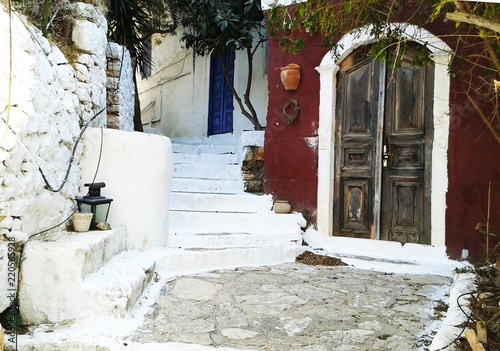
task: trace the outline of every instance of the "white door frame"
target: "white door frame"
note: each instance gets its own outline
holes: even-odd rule
[[[336,54],[332,51],[328,52],[323,58],[320,66],[316,68],[320,75],[320,95],[318,141],[318,179],[317,208],[317,223],[318,231],[326,235],[332,235],[333,225],[333,207],[335,150],[336,94],[336,81],[340,63],[357,47],[371,43],[375,40],[370,34],[372,26],[370,25],[345,35],[338,43],[338,49]],[[424,29],[408,24],[393,24],[399,28],[404,27],[404,34],[408,39],[426,45],[431,51],[434,64],[434,104],[433,108],[434,128],[434,140],[432,152],[431,211],[431,245],[445,245],[445,227],[446,195],[448,187],[448,162],[447,158],[449,127],[449,102],[450,80],[448,68],[453,52],[450,47],[439,38]]]

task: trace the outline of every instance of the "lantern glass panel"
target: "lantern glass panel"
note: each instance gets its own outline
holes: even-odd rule
[[[109,210],[110,204],[111,203],[103,203],[105,204],[100,204],[95,206],[96,208],[94,212],[95,222],[96,224],[104,222],[106,222]]]
[[[92,208],[92,206],[88,204],[80,202],[78,208],[79,206],[79,211],[83,213],[93,213]]]

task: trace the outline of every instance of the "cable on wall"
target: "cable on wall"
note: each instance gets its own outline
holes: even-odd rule
[[[8,0],[7,3],[8,22],[9,40],[9,77],[8,82],[7,105],[7,117],[5,122],[7,126],[9,124],[10,114],[11,99],[12,85],[12,70],[13,72],[12,65],[13,67],[12,60],[12,23],[11,0]],[[7,129],[5,129],[3,139],[6,139]]]
[[[117,85],[112,92],[112,97],[106,105],[106,106],[93,115],[85,124],[82,128],[74,144],[72,151],[65,174],[65,176],[61,183],[58,187],[53,187],[49,182],[42,168],[20,136],[16,133],[8,123],[8,116],[6,121],[1,115],[0,117],[5,123],[7,127],[12,133],[20,142],[23,147],[28,153],[35,164],[45,184],[45,189],[55,193],[60,192],[65,185],[69,177],[78,145],[83,135],[90,124],[114,102],[120,87],[121,75],[122,75],[123,61],[125,48],[122,46],[122,55],[121,59]],[[101,136],[101,152],[102,150],[102,134]],[[10,102],[7,109],[10,110]],[[12,62],[12,55],[11,60]]]

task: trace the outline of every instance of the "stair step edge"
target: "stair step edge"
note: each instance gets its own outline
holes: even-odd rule
[[[99,270],[91,275],[85,278],[82,285],[90,304],[98,300],[99,304],[92,304],[95,315],[104,315],[123,319],[139,299],[153,278],[155,265],[155,260],[143,252],[135,251],[127,251],[115,257]]]

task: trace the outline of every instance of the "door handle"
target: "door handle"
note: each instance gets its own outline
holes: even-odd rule
[[[387,167],[388,166],[389,154],[387,144],[384,144],[383,147],[383,156],[382,154],[383,162],[383,167]]]

